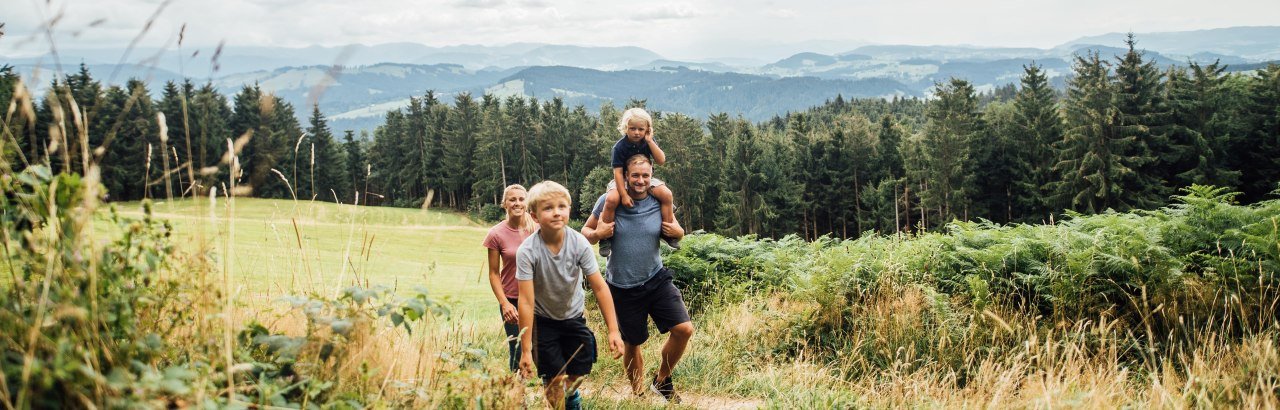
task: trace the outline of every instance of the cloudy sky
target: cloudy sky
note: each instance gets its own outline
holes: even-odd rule
[[[463,0],[3,0],[0,4],[0,22],[6,23],[0,42],[0,55],[20,55],[48,49],[49,32],[59,48],[119,48],[136,40],[143,46],[173,47],[185,23],[184,48],[210,47],[224,41],[227,47],[268,45],[293,47],[412,42],[435,46],[466,44],[496,45],[525,42],[605,46],[640,46],[672,59],[695,60],[723,57],[778,58],[798,51],[843,52],[864,44],[969,45],[1047,48],[1082,36],[1124,31],[1145,32],[1190,30],[1249,25],[1280,25],[1280,0],[1053,0],[1039,1],[1017,0],[858,0],[839,2],[819,0],[717,0],[690,2],[669,1]]]

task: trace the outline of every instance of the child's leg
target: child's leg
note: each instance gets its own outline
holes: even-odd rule
[[[662,215],[662,221],[666,223],[675,223],[674,210],[674,203],[673,194],[667,185],[664,184],[653,188],[650,193],[659,201]]]
[[[605,203],[598,220],[602,223],[613,223],[615,219],[615,211],[620,202],[620,195],[619,190],[611,188],[607,191]],[[606,238],[599,241],[599,252],[602,257],[609,257],[611,253],[611,242],[610,238]]]
[[[615,218],[615,211],[620,202],[620,195],[617,189],[611,189],[608,190],[605,203],[600,215],[600,222],[607,223],[613,223]]]
[[[675,223],[674,210],[674,201],[673,194],[667,185],[663,184],[652,188],[650,192],[659,202],[662,216],[663,223]],[[662,238],[669,246],[679,249],[679,239],[671,238],[663,235]]]

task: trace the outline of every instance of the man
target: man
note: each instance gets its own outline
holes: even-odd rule
[[[677,220],[663,223],[660,202],[650,194],[649,186],[652,176],[652,165],[645,155],[634,155],[626,161],[625,173],[627,194],[633,202],[633,207],[618,207],[613,224],[599,221],[608,194],[599,198],[581,232],[592,244],[611,237],[613,243],[606,270],[606,281],[614,299],[621,336],[624,343],[623,358],[627,376],[635,393],[639,395],[643,393],[644,364],[641,355],[641,347],[648,339],[648,318],[651,317],[660,333],[671,333],[662,350],[661,363],[652,379],[648,380],[650,389],[671,403],[680,403],[672,379],[673,368],[683,356],[694,330],[680,291],[673,285],[671,272],[663,266],[659,250],[659,241],[664,235],[679,240],[685,235]]]

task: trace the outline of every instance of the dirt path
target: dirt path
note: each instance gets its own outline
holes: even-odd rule
[[[589,381],[582,387],[593,399],[613,401],[620,404],[641,405],[649,405],[660,408],[666,406],[666,402],[654,393],[650,392],[642,397],[635,397],[630,391],[629,387],[622,383],[614,385],[600,385]],[[764,400],[723,396],[704,395],[694,392],[679,392],[681,402],[679,407],[683,408],[744,410],[761,408],[765,405]]]

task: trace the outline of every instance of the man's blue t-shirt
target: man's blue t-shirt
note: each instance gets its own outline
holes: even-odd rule
[[[658,273],[663,266],[660,254],[659,242],[661,233],[662,215],[659,201],[651,195],[642,200],[635,201],[633,207],[618,206],[615,210],[615,222],[611,253],[608,259],[605,278],[608,283],[619,288],[631,288],[641,285]],[[599,197],[591,213],[599,219],[607,194]]]
[[[642,154],[652,160],[652,154],[649,145],[645,140],[641,140],[638,144],[634,144],[629,141],[625,135],[617,141],[613,147],[611,157],[612,168],[625,168],[625,161],[636,154]]]

